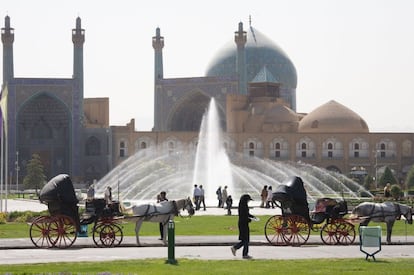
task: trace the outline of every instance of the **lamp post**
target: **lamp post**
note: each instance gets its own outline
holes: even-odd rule
[[[18,185],[19,183],[19,169],[20,171],[19,162],[19,153],[20,152],[16,151],[16,159],[15,163],[16,177],[16,190],[18,194],[19,190]]]
[[[378,158],[377,153],[376,151],[375,158],[376,163],[375,165],[376,169],[375,167],[376,171],[376,180],[375,184],[376,182],[375,186],[377,190],[378,186]]]

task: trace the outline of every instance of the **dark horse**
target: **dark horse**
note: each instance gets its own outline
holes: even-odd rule
[[[365,220],[359,226],[367,226],[370,221],[379,222],[385,222],[387,226],[387,239],[386,237],[387,244],[391,244],[391,238],[392,228],[394,224],[395,220],[400,219],[402,214],[408,223],[412,225],[412,217],[413,209],[409,206],[397,203],[390,202],[378,203],[367,202],[363,202],[357,206],[353,209],[352,213]]]

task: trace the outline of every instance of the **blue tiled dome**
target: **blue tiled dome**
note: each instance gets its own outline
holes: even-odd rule
[[[297,78],[296,69],[286,53],[268,38],[259,32],[254,27],[249,27],[247,31],[247,42],[245,46],[246,51],[247,81],[251,82],[264,66],[268,69],[277,80],[281,83],[283,87],[296,89],[297,83]],[[237,48],[235,42],[231,41],[224,46],[216,55],[208,67],[206,76],[232,76],[236,75],[236,64]]]

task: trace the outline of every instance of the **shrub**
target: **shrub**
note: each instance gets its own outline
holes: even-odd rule
[[[392,197],[397,200],[398,199],[402,197],[403,193],[401,187],[397,184],[393,184],[391,187],[390,192]]]
[[[6,220],[7,216],[6,213],[2,212],[0,212],[0,224],[5,224],[7,220],[7,218]]]

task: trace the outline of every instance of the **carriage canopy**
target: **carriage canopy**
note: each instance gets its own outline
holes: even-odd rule
[[[57,201],[66,204],[77,204],[78,202],[72,182],[68,174],[60,174],[51,179],[42,189],[40,192],[39,199],[43,202],[48,203],[53,201]]]
[[[284,214],[293,214],[300,215],[310,220],[309,215],[309,209],[307,200],[307,196],[303,181],[300,177],[295,176],[290,178],[283,184],[278,186],[273,194],[273,200],[277,200],[281,203],[281,207]]]

